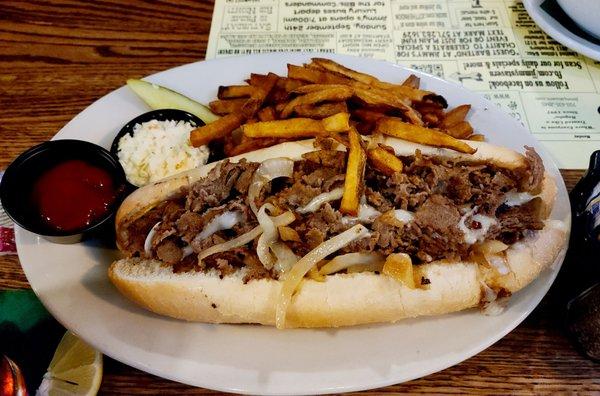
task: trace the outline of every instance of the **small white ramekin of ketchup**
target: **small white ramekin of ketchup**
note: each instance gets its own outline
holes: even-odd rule
[[[113,230],[114,215],[126,192],[127,186],[123,169],[116,158],[103,148],[89,142],[74,140],[58,140],[44,143],[27,151],[17,158],[7,169],[0,185],[0,198],[7,213],[19,226],[55,242],[62,243],[74,243],[86,236]]]

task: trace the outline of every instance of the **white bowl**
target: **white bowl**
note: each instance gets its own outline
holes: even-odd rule
[[[568,16],[572,18],[577,23],[581,29],[594,36],[600,39],[600,0],[557,0],[558,3]]]

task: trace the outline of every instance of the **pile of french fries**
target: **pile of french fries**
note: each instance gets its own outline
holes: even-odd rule
[[[329,59],[313,58],[310,63],[300,66],[288,64],[287,78],[271,73],[266,75],[252,74],[245,85],[220,86],[218,92],[218,99],[210,103],[211,110],[222,118],[191,131],[190,142],[196,147],[216,141],[222,142],[225,155],[229,157],[287,141],[315,137],[332,137],[347,147],[349,152],[344,194],[340,210],[348,215],[356,215],[358,211],[364,171],[367,158],[375,168],[388,175],[402,171],[402,161],[384,146],[377,144],[365,145],[360,135],[383,134],[426,145],[441,147],[471,154],[476,150],[461,139],[484,140],[482,135],[475,134],[466,118],[471,106],[466,104],[447,111],[446,99],[432,92],[420,89],[419,77],[412,75],[400,84],[384,82],[373,76],[349,69]]]

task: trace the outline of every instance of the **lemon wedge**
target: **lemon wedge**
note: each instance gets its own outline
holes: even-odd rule
[[[67,331],[60,342],[55,352],[51,362],[36,394],[42,396],[47,395],[51,396],[74,395],[96,395],[100,386],[103,366],[102,354],[94,349],[82,340],[69,331]]]

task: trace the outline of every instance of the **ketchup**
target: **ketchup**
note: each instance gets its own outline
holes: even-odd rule
[[[72,231],[86,227],[107,213],[111,204],[115,201],[117,194],[111,175],[105,170],[81,160],[70,160],[59,164],[44,172],[34,184],[32,198],[38,210],[42,221],[53,228],[62,231]]]

